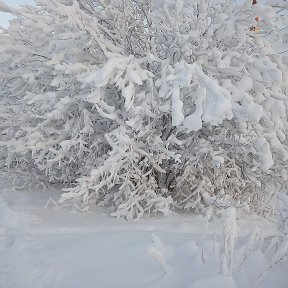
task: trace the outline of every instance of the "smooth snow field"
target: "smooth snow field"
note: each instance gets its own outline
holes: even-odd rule
[[[287,242],[280,253],[274,245],[279,233],[274,223],[253,217],[238,221],[238,235],[235,239],[230,272],[222,270],[224,237],[221,221],[214,220],[206,225],[203,217],[191,214],[176,215],[169,217],[154,217],[132,221],[112,218],[108,210],[103,208],[94,208],[85,213],[80,211],[76,205],[59,208],[51,201],[47,202],[49,198],[57,200],[60,192],[15,190],[11,188],[11,184],[2,180],[0,196],[0,288],[136,288],[144,287],[183,288],[237,287],[288,288]],[[275,258],[276,253],[281,257]]]

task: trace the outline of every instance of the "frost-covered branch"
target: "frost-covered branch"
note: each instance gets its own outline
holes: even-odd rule
[[[266,35],[277,33],[279,20],[274,7],[262,5],[253,8],[249,1],[239,7],[232,1],[189,1],[77,0],[38,0],[35,7],[11,8],[1,2],[0,8],[17,16],[8,29],[0,30],[1,71],[0,112],[1,151],[0,156],[2,169],[19,169],[27,172],[36,171],[42,181],[63,184],[67,188],[60,201],[77,198],[84,203],[90,202],[112,206],[116,217],[136,218],[155,213],[171,214],[175,208],[202,211],[209,205],[220,209],[232,206],[266,215],[272,212],[271,201],[278,187],[287,185],[287,106],[288,80],[287,63],[273,49]],[[260,16],[259,33],[252,31],[256,16]],[[285,38],[285,30],[279,37]]]

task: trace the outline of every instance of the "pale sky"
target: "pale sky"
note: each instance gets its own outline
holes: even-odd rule
[[[24,4],[32,4],[33,2],[33,0],[0,0],[6,4],[13,6],[18,6]],[[6,26],[8,25],[8,22],[12,17],[13,16],[8,13],[6,13],[0,12],[0,25],[5,27]]]

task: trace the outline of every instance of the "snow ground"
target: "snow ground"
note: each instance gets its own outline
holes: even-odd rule
[[[221,251],[223,240],[220,234],[222,228],[219,222],[209,223],[205,233],[205,223],[201,216],[186,214],[167,217],[157,217],[129,222],[111,217],[106,209],[100,208],[88,213],[77,212],[70,207],[60,209],[54,206],[52,202],[45,209],[45,205],[49,197],[57,199],[59,192],[13,191],[9,182],[1,180],[0,194],[0,288],[7,288],[111,288],[117,287],[130,288],[147,287],[184,288],[235,287],[288,288],[288,261],[283,261],[269,268],[269,260],[273,251],[265,246],[264,239],[273,238],[278,233],[273,224],[254,217],[239,222],[239,232],[234,252],[233,275],[220,275]],[[251,246],[251,238],[255,242]],[[259,241],[254,240],[258,237]]]

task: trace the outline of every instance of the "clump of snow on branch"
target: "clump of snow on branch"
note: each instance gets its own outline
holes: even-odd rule
[[[157,262],[163,269],[165,273],[168,273],[173,269],[167,264],[166,257],[167,252],[161,240],[158,236],[153,233],[151,236],[151,242],[147,248],[146,251],[146,255]]]
[[[226,211],[224,211],[225,215],[223,217],[223,222],[224,229],[223,234],[224,236],[221,267],[221,273],[224,275],[230,275],[232,274],[233,264],[233,256],[234,248],[237,237],[238,230],[236,220],[236,209],[233,207],[229,207]]]

